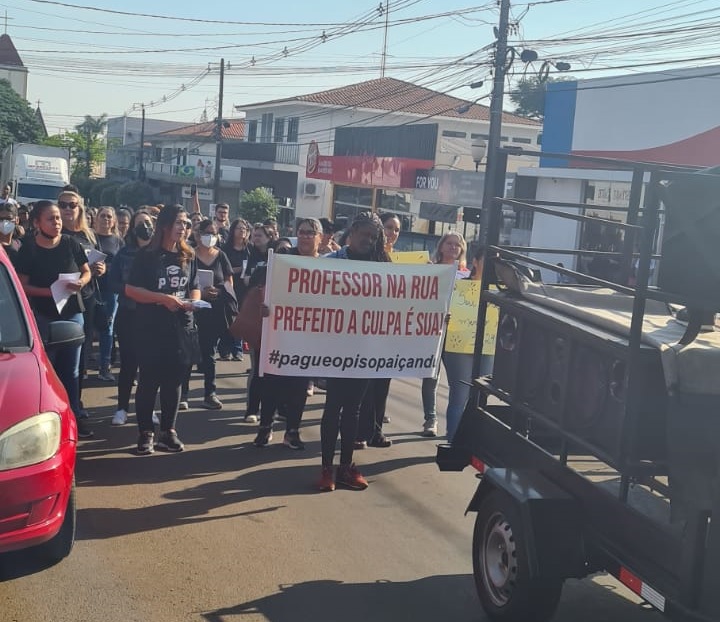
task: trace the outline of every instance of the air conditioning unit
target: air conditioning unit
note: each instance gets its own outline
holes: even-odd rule
[[[303,195],[306,196],[315,196],[313,197],[319,196],[320,192],[317,182],[305,181],[303,188]]]

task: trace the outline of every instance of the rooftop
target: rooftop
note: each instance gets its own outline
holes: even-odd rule
[[[295,102],[311,103],[335,107],[360,108],[390,112],[403,112],[431,117],[440,116],[460,119],[489,121],[490,116],[488,107],[412,84],[401,80],[386,77],[310,94],[274,100],[237,107],[239,109]],[[509,113],[503,113],[503,122],[508,123],[541,127],[541,123],[535,120]]]
[[[216,126],[215,121],[206,122],[188,125],[152,135],[157,138],[172,137],[184,137],[193,138],[201,140],[208,139],[213,139]],[[225,140],[243,140],[245,137],[245,121],[241,119],[229,119],[224,121],[224,126],[222,130],[222,138]]]
[[[6,34],[2,34],[0,37],[0,66],[7,66],[24,68],[23,63],[10,37]]]

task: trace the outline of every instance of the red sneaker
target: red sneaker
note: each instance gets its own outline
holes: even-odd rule
[[[357,468],[354,463],[347,465],[341,465],[338,467],[335,480],[338,485],[342,485],[353,490],[365,490],[368,486],[368,482],[362,475]]]
[[[333,471],[332,466],[323,466],[321,476],[318,485],[319,490],[324,492],[331,491],[335,491],[335,481],[333,475]]]

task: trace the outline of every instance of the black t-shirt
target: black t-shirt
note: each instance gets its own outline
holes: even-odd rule
[[[225,294],[223,293],[225,281],[232,275],[232,267],[228,258],[221,249],[211,263],[207,265],[197,256],[197,265],[198,269],[213,271],[213,286],[221,290],[220,295],[215,300],[211,301],[212,309],[200,310],[198,313],[198,319],[201,320],[203,315],[211,312],[218,318],[224,318],[224,304]]]
[[[50,287],[57,279],[60,273],[73,273],[81,271],[81,267],[87,263],[87,257],[84,250],[74,237],[62,235],[59,244],[52,248],[47,248],[37,245],[35,240],[25,241],[18,254],[16,268],[17,274],[29,276],[29,285],[44,288]],[[62,314],[58,314],[56,306],[51,297],[31,297],[30,302],[35,312],[51,319],[65,318],[80,312],[80,307],[76,296],[71,296],[63,309]]]
[[[250,255],[249,247],[247,246],[241,250],[237,250],[229,244],[222,247],[229,260],[232,268],[242,268],[245,263],[246,270],[249,263]],[[245,273],[238,272],[233,275],[233,286],[238,304],[241,304],[247,289],[244,280]]]
[[[227,256],[223,251],[219,250],[217,255],[209,265],[204,263],[198,256],[197,259],[197,269],[210,270],[213,272],[213,286],[217,288],[222,288],[224,283],[229,277],[233,275],[232,266]]]
[[[17,260],[19,252],[12,244],[7,245],[3,244],[3,248],[4,248],[10,260],[12,265],[17,269]]]
[[[107,256],[105,260],[106,268],[106,273],[97,279],[98,286],[103,295],[110,291],[109,276],[113,260],[120,250],[124,245],[124,241],[117,234],[103,235],[96,233],[99,250]]]
[[[92,242],[88,237],[84,231],[72,231],[63,227],[62,234],[72,238],[76,240],[84,250],[87,255],[92,249],[99,250],[97,243]],[[88,285],[82,288],[81,293],[83,300],[87,301],[92,298],[97,288],[96,278],[94,277],[89,281]]]
[[[107,255],[105,261],[108,267],[108,269],[113,259],[124,245],[123,239],[119,236],[115,234],[106,235],[96,234],[96,237],[98,242],[99,250],[103,253]]]
[[[191,290],[198,289],[196,261],[194,257],[182,267],[178,253],[164,250],[152,250],[145,248],[139,250],[135,255],[127,284],[160,293],[174,295],[181,299],[189,299]],[[162,305],[156,304],[137,303],[136,316],[136,329],[143,334],[144,342],[149,346],[161,342],[165,342],[168,335],[174,337],[178,321],[187,328],[193,325],[193,312],[172,312]]]

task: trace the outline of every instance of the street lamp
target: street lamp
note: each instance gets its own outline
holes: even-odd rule
[[[482,142],[480,143],[473,143],[471,146],[471,153],[477,172],[482,161],[486,154],[487,150],[487,142]]]

